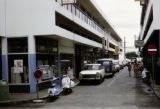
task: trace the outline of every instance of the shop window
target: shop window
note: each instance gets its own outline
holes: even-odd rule
[[[26,54],[18,54],[16,55],[8,55],[8,61],[9,67],[8,65],[9,69],[9,76],[8,74],[9,78],[9,83],[17,84],[22,83],[29,83],[29,79],[28,68],[28,55]]]
[[[43,53],[56,53],[58,50],[58,41],[47,38],[40,37],[36,37],[36,52]]]
[[[28,70],[28,42],[27,37],[23,38],[9,38],[7,39],[8,43],[8,69],[9,73],[8,75],[9,83],[13,84],[28,83],[29,83],[29,78],[28,80],[29,75]]]
[[[73,68],[74,62],[74,55],[72,54],[60,54],[60,58],[61,70],[61,74],[66,74],[67,73],[70,77],[72,80],[74,77],[74,66]]]
[[[57,77],[58,75],[58,58],[57,54],[38,54],[36,55],[37,61],[37,67],[43,72],[42,81],[47,80],[53,77],[53,76]]]
[[[28,51],[28,44],[27,37],[23,38],[8,38],[8,53],[27,53]]]
[[[58,42],[59,41],[48,38],[46,38],[38,36],[37,38],[36,36],[36,62],[37,66],[43,73],[42,77],[42,81],[43,81],[53,78],[53,76],[57,77],[58,75]]]

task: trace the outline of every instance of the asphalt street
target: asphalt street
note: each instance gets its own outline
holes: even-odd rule
[[[133,71],[131,77],[128,76],[128,72],[126,67],[112,78],[106,78],[103,83],[102,83],[98,85],[94,83],[93,85],[92,82],[85,84],[81,84],[74,88],[74,92],[72,94],[65,96],[61,96],[56,100],[52,102],[47,102],[40,105],[28,104],[29,105],[26,104],[22,106],[17,106],[13,108],[20,109],[28,108],[45,109],[160,109],[160,101],[154,94],[150,87],[149,87],[143,83],[141,79],[134,78],[133,75]],[[10,109],[12,108],[7,108]]]

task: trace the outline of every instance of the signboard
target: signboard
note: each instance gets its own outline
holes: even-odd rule
[[[115,46],[115,55],[118,55],[120,50],[118,46]]]
[[[76,0],[62,0],[62,5],[72,4],[76,3]]]
[[[23,73],[23,60],[14,60],[14,73]]]
[[[146,4],[146,0],[135,0],[135,2],[139,1],[141,6],[145,5]]]
[[[106,41],[104,37],[102,39],[102,48],[105,48],[106,44]]]
[[[143,47],[144,45],[144,41],[142,40],[135,40],[135,47]]]
[[[42,72],[41,70],[37,70],[34,72],[34,76],[37,80],[41,78],[43,73]]]
[[[149,55],[153,56],[157,54],[157,49],[156,45],[152,44],[150,45],[149,45],[147,50]]]

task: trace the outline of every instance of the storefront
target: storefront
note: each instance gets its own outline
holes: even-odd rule
[[[80,71],[83,69],[85,64],[94,63],[95,63],[96,59],[101,58],[101,56],[100,49],[91,47],[88,46],[75,44],[75,75],[77,79],[79,76]]]
[[[24,38],[9,38],[7,39],[8,43],[8,81],[10,85],[10,92],[21,92],[23,90],[24,92],[28,92],[29,90],[29,80],[28,63],[28,38],[26,37],[22,37]]]
[[[149,70],[151,77],[152,80],[155,81],[155,84],[160,85],[160,78],[159,80],[160,74],[160,56],[159,52],[160,50],[159,46],[160,44],[159,39],[160,37],[159,35],[160,31],[156,30],[156,32],[155,30],[151,36],[148,41],[143,48],[142,53],[143,58],[143,62],[146,68]],[[153,56],[149,55],[148,52],[148,46],[152,44],[154,44],[157,48],[157,54],[156,54]],[[159,37],[157,37],[158,35]]]
[[[10,92],[34,92],[35,90],[35,80],[33,76],[33,72],[37,69],[39,68],[43,73],[43,75],[40,81],[39,87],[42,89],[46,88],[50,85],[49,84],[51,78],[52,80],[53,76],[58,76],[58,41],[50,38],[46,38],[45,36],[33,36],[29,37],[11,38],[7,38],[8,46],[8,60],[7,58],[8,67],[7,65],[8,70],[8,74],[4,74],[8,76],[8,80],[10,87]],[[35,47],[35,52],[32,53],[34,54],[29,53],[29,46]],[[30,40],[33,39],[33,41],[32,45],[28,45],[31,44],[29,40]],[[35,68],[34,66],[35,64]]]

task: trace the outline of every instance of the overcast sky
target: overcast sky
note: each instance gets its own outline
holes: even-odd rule
[[[135,0],[94,0],[110,22],[114,29],[115,29],[122,39],[123,41],[124,39],[124,35],[126,38],[126,45],[127,47],[134,46],[134,42],[135,36],[136,35],[138,39],[138,37],[140,30],[140,20],[141,8],[139,4],[139,2],[135,2]]]

